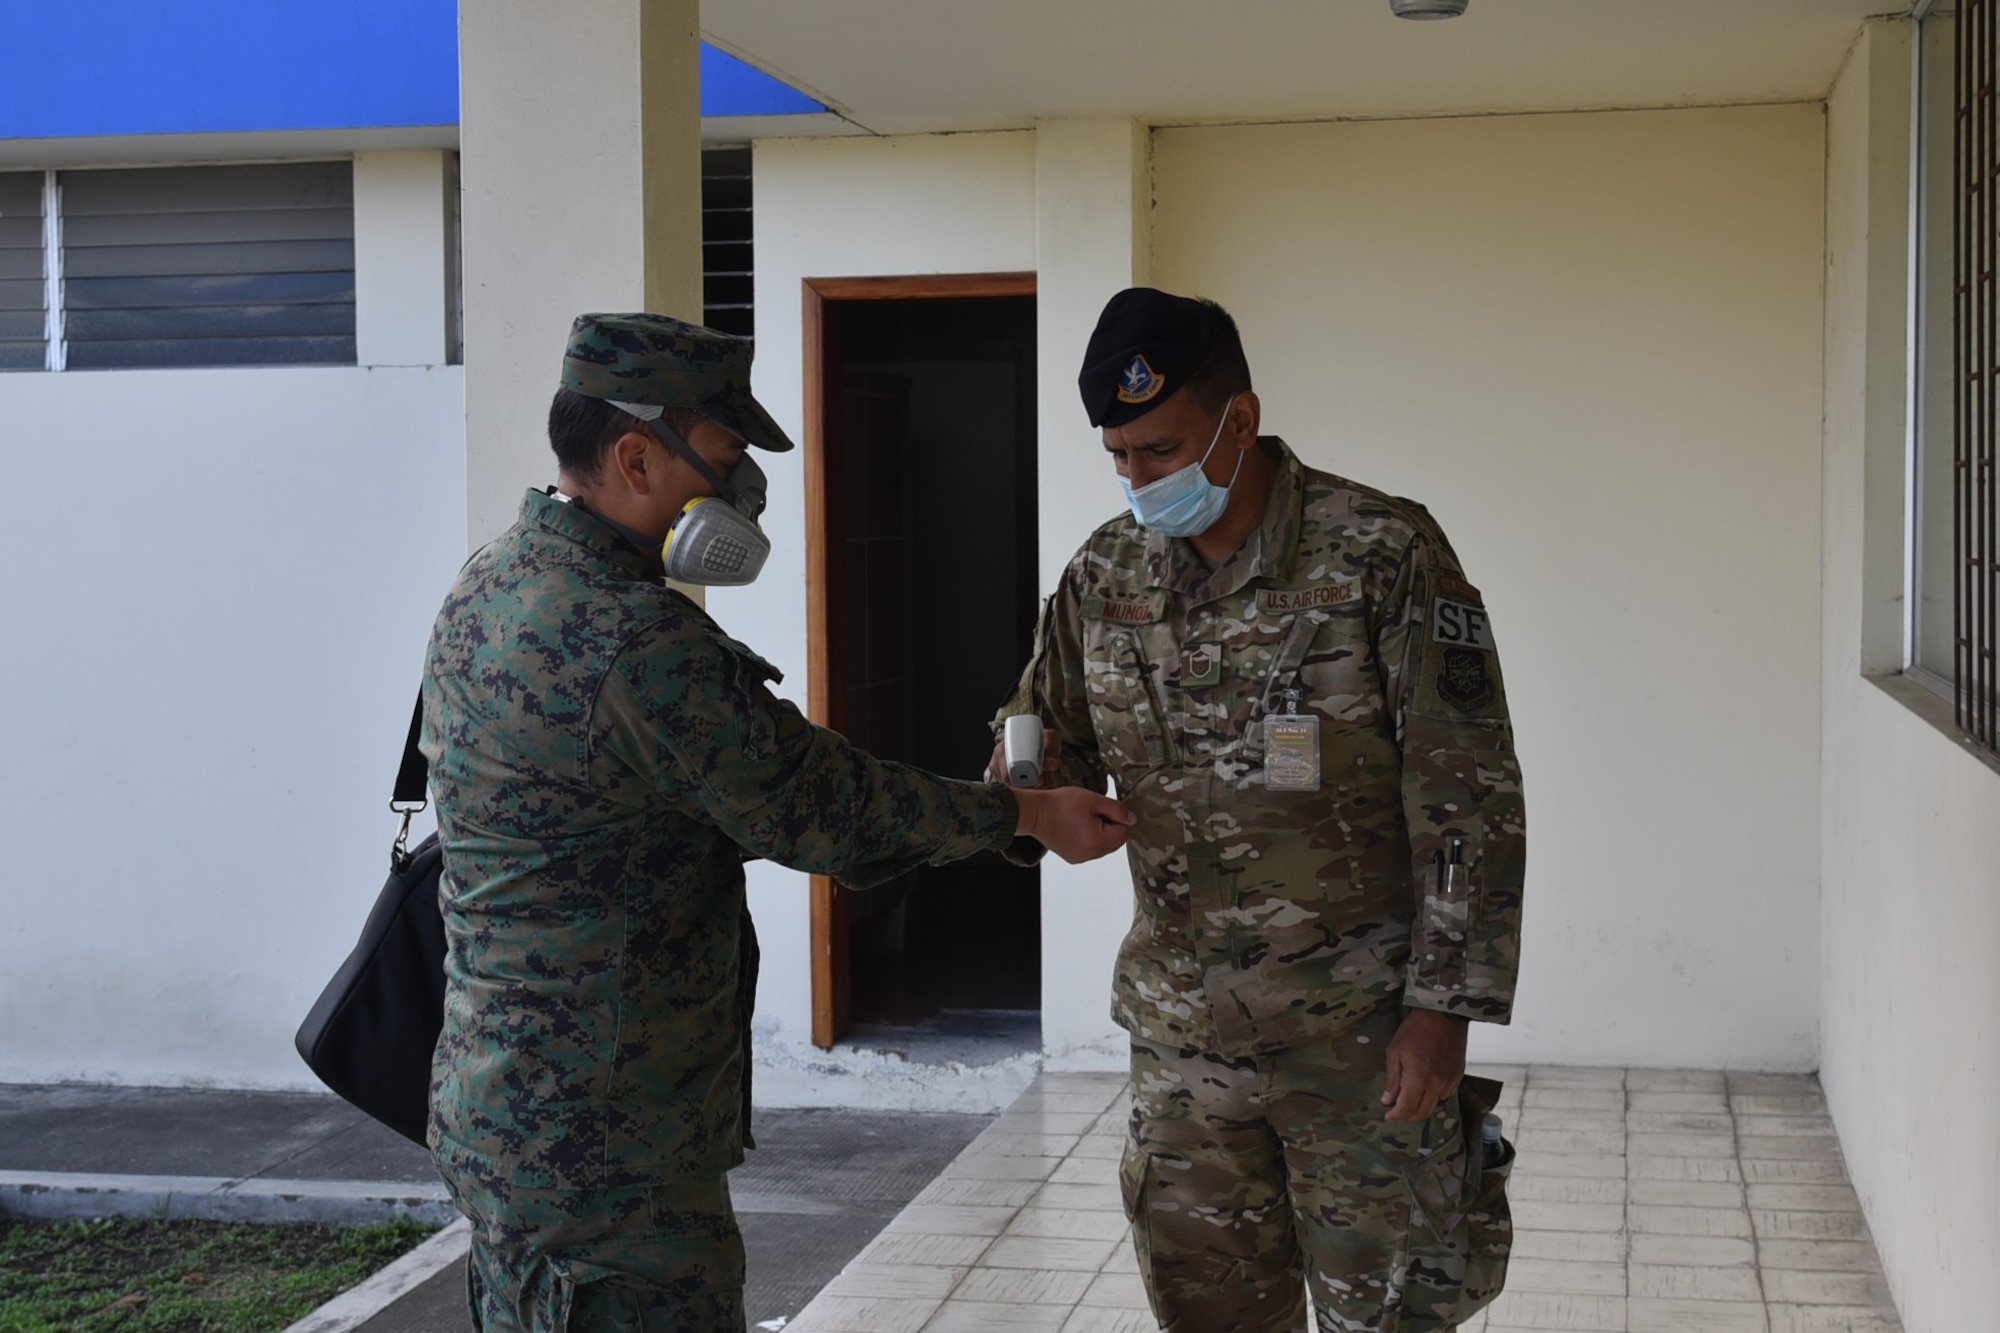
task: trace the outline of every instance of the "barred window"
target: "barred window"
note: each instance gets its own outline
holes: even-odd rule
[[[1918,367],[1911,505],[1914,521],[1909,673],[1953,698],[1958,729],[1970,742],[1989,752],[2000,752],[2000,496],[2000,289],[2000,193],[2000,101],[1994,88],[2000,62],[2000,1],[1948,0],[1919,12],[1917,215],[1919,224]]]

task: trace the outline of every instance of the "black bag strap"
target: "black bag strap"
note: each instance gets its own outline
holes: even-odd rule
[[[422,704],[420,691],[414,710],[401,763],[393,786],[390,809],[401,816],[401,823],[391,850],[392,869],[400,872],[409,866],[408,835],[412,817],[427,806],[428,762],[419,747],[422,716]]]
[[[428,764],[419,747],[422,716],[421,694],[419,694],[411,721],[401,762],[395,781],[391,801],[392,810],[413,802],[420,810],[427,802],[426,791]]]

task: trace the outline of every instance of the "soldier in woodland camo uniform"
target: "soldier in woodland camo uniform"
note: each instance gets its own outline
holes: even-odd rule
[[[1036,822],[1015,793],[873,760],[769,692],[779,673],[662,580],[661,538],[682,511],[662,482],[693,448],[792,447],[748,393],[748,343],[660,316],[622,315],[578,319],[549,425],[567,493],[529,491],[516,524],[466,564],[437,618],[425,669],[422,736],[445,854],[441,898],[449,943],[446,1014],[434,1066],[430,1144],[455,1201],[476,1226],[468,1274],[473,1318],[481,1330],[741,1330],[743,1253],[724,1178],[749,1145],[749,1031],[758,955],[745,902],[744,860],[760,856],[866,888],[918,867],[1005,845],[1027,827],[1073,860],[1122,843],[1122,825],[1094,850],[1051,833],[1062,810],[1116,811],[1100,794],[1055,792]],[[614,516],[605,472],[637,467],[654,489]]]
[[[1101,788],[1107,776],[1138,818],[1127,848],[1135,887],[1135,920],[1117,955],[1112,1015],[1131,1036],[1133,1119],[1120,1179],[1155,1314],[1172,1333],[1289,1331],[1303,1319],[1303,1274],[1326,1333],[1420,1333],[1456,1327],[1498,1294],[1509,1237],[1501,1171],[1482,1170],[1478,1124],[1499,1088],[1463,1073],[1463,1021],[1508,1022],[1517,967],[1525,840],[1521,782],[1488,614],[1440,529],[1423,507],[1305,467],[1280,439],[1255,436],[1255,403],[1232,320],[1211,304],[1137,288],[1112,298],[1092,339],[1080,381],[1088,411],[1129,480],[1133,511],[1098,528],[1068,566],[1042,617],[1035,654],[1002,715],[1036,712],[1061,740],[1056,780]],[[1402,1105],[1421,1070],[1402,1061],[1405,1016],[1423,1011],[1409,1034],[1445,1032],[1425,1105]],[[1205,467],[1162,486],[1150,484],[1182,466]]]

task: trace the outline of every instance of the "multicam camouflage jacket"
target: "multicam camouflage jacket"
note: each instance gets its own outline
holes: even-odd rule
[[[422,738],[445,858],[440,894],[449,944],[445,1022],[434,1064],[431,1139],[440,1164],[457,1182],[499,1190],[616,1188],[723,1171],[740,1162],[746,1134],[749,1019],[756,964],[741,862],[757,856],[868,888],[915,867],[1006,845],[1018,823],[1018,803],[1006,789],[953,781],[867,756],[769,692],[778,673],[661,580],[661,561],[579,506],[530,491],[516,525],[467,563],[436,620],[424,677]]]
[[[1329,1035],[1393,1000],[1483,1021],[1509,1021],[1518,955],[1526,835],[1521,783],[1488,613],[1438,527],[1422,507],[1304,467],[1280,439],[1264,439],[1281,463],[1263,524],[1236,554],[1211,570],[1188,543],[1147,532],[1125,515],[1099,528],[1071,562],[1043,613],[1034,656],[1002,714],[1037,711],[1062,739],[1060,781],[1102,788],[1107,774],[1139,818],[1127,847],[1137,910],[1116,962],[1113,1018],[1145,1039],[1237,1055],[1268,1052]],[[1267,751],[1266,721],[1295,708],[1303,723],[1282,756]],[[1283,757],[1298,790],[1267,787],[1266,763]],[[1317,726],[1317,773],[1307,749]]]

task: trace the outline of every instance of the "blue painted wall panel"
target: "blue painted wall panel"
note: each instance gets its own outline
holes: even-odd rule
[[[451,125],[458,120],[457,0],[0,0],[0,139]],[[821,104],[733,57],[703,45],[703,115],[782,115],[824,111]]]
[[[456,124],[458,116],[456,0],[104,0],[0,0],[0,137],[26,138]]]

